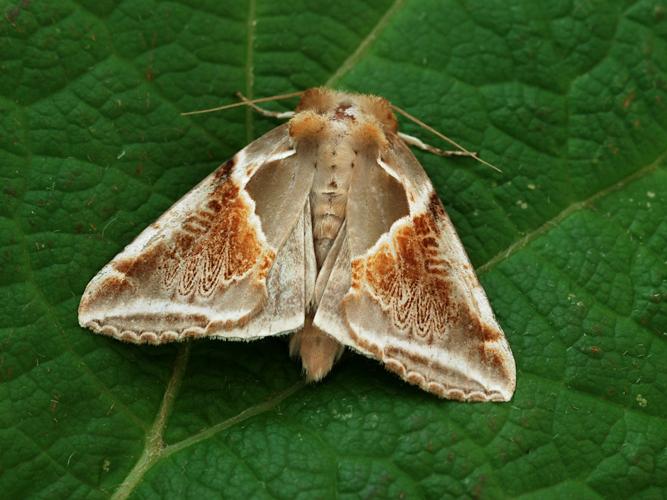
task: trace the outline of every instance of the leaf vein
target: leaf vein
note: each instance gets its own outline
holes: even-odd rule
[[[163,438],[165,428],[175,400],[186,371],[191,345],[187,343],[180,348],[175,360],[172,374],[167,384],[161,405],[157,413],[154,421],[146,436],[144,449],[139,459],[111,497],[114,500],[125,499],[135,490],[142,480],[145,474],[161,456],[165,448]]]
[[[254,94],[254,49],[256,22],[256,0],[248,0],[247,30],[246,49],[245,82],[245,95],[248,99],[252,99]],[[245,111],[246,139],[247,144],[254,139],[254,110],[247,105]]]
[[[112,497],[113,500],[127,499],[141,482],[146,474],[156,463],[169,456],[182,450],[212,437],[225,430],[260,414],[271,410],[287,398],[305,386],[305,381],[299,381],[286,389],[263,402],[249,407],[238,414],[178,442],[170,445],[164,445],[163,433],[177,393],[183,378],[189,354],[189,344],[178,354],[172,376],[166,388],[164,398],[153,425],[147,435],[143,452],[133,468],[120,485]]]
[[[356,65],[379,35],[385,28],[388,24],[390,20],[394,15],[404,5],[404,0],[395,0],[393,4],[389,7],[385,13],[367,35],[359,44],[352,54],[346,59],[323,85],[329,87],[335,84],[343,75],[347,73]]]
[[[477,268],[477,273],[480,274],[484,273],[495,267],[501,262],[525,247],[540,236],[548,231],[573,213],[590,206],[605,196],[621,189],[630,183],[652,173],[667,156],[667,151],[651,163],[635,171],[618,181],[582,200],[574,202],[520,239],[500,251],[485,263],[481,265]]]
[[[271,410],[283,401],[305,386],[305,382],[300,380],[291,386],[265,401],[249,407],[236,415],[214,425],[195,434],[176,443],[167,446],[164,450],[163,456],[165,457],[173,454],[183,449],[198,443],[212,437],[221,432],[242,422],[260,414]]]

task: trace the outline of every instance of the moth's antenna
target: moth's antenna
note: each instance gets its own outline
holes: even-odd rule
[[[208,113],[243,106],[247,106],[253,104],[271,101],[291,98],[301,96],[304,91],[299,91],[290,93],[289,93],[254,99],[250,100],[246,99],[239,102],[234,103],[213,108],[192,111],[180,113],[183,116]]]
[[[475,159],[481,163],[497,171],[502,173],[502,170],[485,160],[479,157],[477,153],[470,151],[450,138],[435,129],[401,108],[392,104],[392,108],[398,113],[403,116],[452,145],[454,146],[467,155]]]

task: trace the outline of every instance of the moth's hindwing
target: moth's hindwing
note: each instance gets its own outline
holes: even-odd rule
[[[442,397],[459,400],[506,401],[512,397],[515,384],[515,365],[508,343],[493,315],[491,308],[460,241],[425,172],[404,143],[397,137],[391,143],[387,157],[360,168],[368,178],[356,178],[349,193],[346,225],[342,245],[320,302],[314,324],[347,345],[382,362],[404,379]]]
[[[308,172],[301,172],[289,140],[287,124],[272,130],[243,149],[184,196],[101,270],[85,289],[79,308],[79,323],[96,331],[130,342],[155,344],[201,336],[250,339],[297,329],[304,323],[304,233],[306,200],[312,180]]]

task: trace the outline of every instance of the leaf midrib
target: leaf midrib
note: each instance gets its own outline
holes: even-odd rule
[[[254,50],[256,19],[256,0],[248,0],[247,30],[246,49],[245,86],[245,97],[252,100],[254,96]],[[246,143],[251,142],[254,138],[254,110],[247,105],[245,111],[246,135]]]

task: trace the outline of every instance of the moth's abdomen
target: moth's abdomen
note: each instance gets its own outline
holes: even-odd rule
[[[314,180],[310,195],[313,229],[313,238],[318,269],[322,265],[345,219],[349,188],[354,165],[355,153],[345,137],[329,146],[320,145]]]
[[[317,264],[320,269],[345,219],[345,215],[347,198],[347,192],[321,192],[313,191],[311,194],[311,202],[313,230],[313,239]]]

